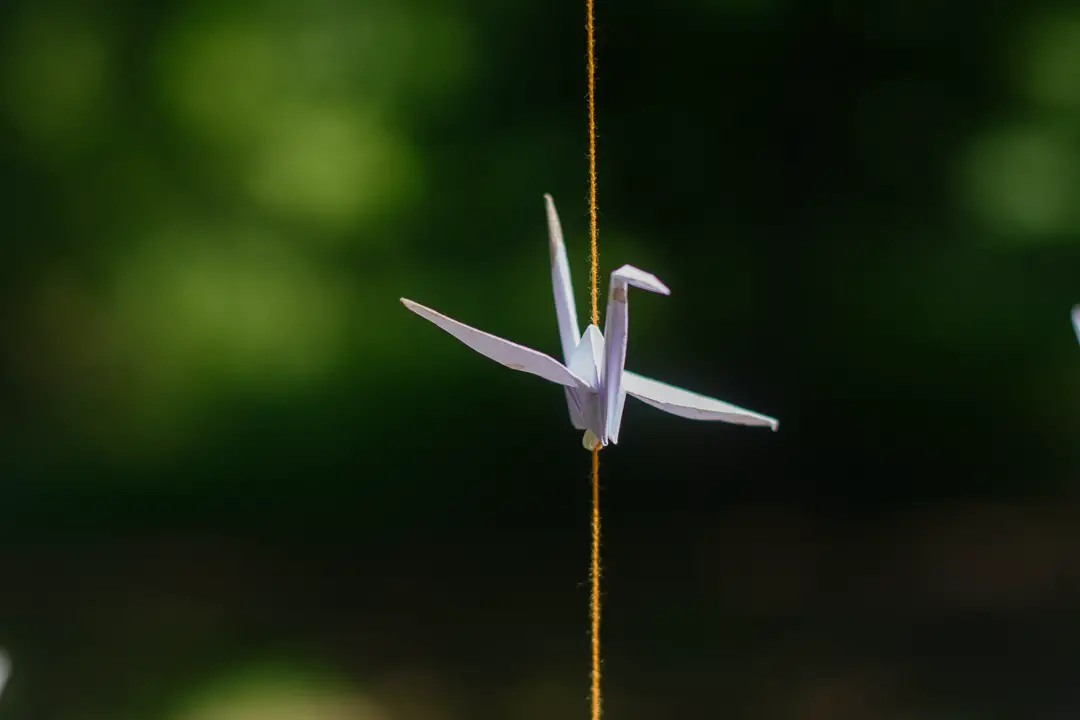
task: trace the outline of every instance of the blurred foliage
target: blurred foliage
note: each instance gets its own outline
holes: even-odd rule
[[[400,308],[401,295],[546,352],[556,352],[541,195],[551,191],[563,216],[582,316],[588,302],[583,19],[579,4],[364,0],[9,1],[0,6],[0,247],[0,525],[8,578],[0,592],[0,642],[11,647],[16,670],[1,703],[12,717],[419,720],[562,717],[584,712],[586,462],[557,387],[495,367]],[[635,300],[631,368],[779,417],[780,433],[691,423],[628,404],[621,446],[603,455],[610,616],[606,622],[610,717],[899,718],[989,717],[1007,707],[1035,717],[1073,691],[1053,680],[1075,662],[1077,578],[1062,548],[1076,548],[1076,525],[1029,508],[1073,505],[1080,457],[1080,373],[1067,311],[1080,299],[1080,11],[1070,3],[701,0],[598,5],[600,272],[631,262],[660,276],[673,296]],[[731,507],[789,507],[791,512],[743,517]]]

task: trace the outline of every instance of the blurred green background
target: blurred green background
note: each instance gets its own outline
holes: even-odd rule
[[[542,196],[552,192],[563,219],[582,319],[588,301],[583,4],[462,0],[8,0],[0,6],[0,389],[0,638],[16,669],[0,703],[3,718],[219,720],[530,720],[587,717],[588,463],[558,387],[488,362],[400,306],[403,295],[481,328],[557,355]],[[1080,354],[1067,315],[1080,296],[1080,5],[1054,2],[701,0],[597,3],[601,279],[626,262],[657,274],[672,296],[635,295],[628,367],[780,418],[780,432],[687,421],[629,401],[619,446],[603,452],[606,718],[894,720],[1076,717],[1080,630]]]

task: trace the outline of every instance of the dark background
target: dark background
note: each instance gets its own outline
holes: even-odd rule
[[[582,321],[588,316],[584,15],[580,4],[467,0],[172,0],[9,0],[0,7],[0,641],[15,663],[0,709],[8,718],[231,720],[465,720],[587,717],[589,457],[569,423],[561,388],[490,363],[400,307],[403,295],[496,334],[558,354],[541,194],[552,192],[562,215]],[[1080,285],[1080,5],[1053,2],[696,0],[674,3],[599,0],[597,11],[601,294],[611,270],[628,262],[658,275],[673,295],[634,294],[628,368],[780,418],[780,432],[689,421],[628,401],[619,445],[603,451],[605,717],[899,720],[1075,717],[1080,710],[1080,502],[1080,351],[1067,319]]]

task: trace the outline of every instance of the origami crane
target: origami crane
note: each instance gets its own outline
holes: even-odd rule
[[[7,654],[2,650],[0,650],[0,693],[1,695],[10,675],[11,667],[11,663]]]
[[[512,369],[527,372],[564,386],[571,422],[576,429],[585,431],[583,443],[586,449],[617,443],[626,394],[669,413],[692,419],[778,428],[778,420],[721,401],[659,382],[625,370],[628,332],[628,287],[632,286],[664,295],[670,294],[669,289],[653,275],[628,265],[619,268],[611,274],[604,332],[591,323],[580,337],[568,262],[560,223],[551,196],[545,195],[549,235],[549,245],[556,314],[565,365],[547,355],[471,327],[405,298],[400,300],[408,309],[438,326],[481,354]]]

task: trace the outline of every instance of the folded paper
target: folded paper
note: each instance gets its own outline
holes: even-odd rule
[[[471,327],[405,298],[400,301],[410,310],[435,324],[481,354],[509,368],[533,374],[564,387],[571,421],[575,428],[585,431],[583,443],[587,449],[617,443],[626,394],[668,413],[695,420],[718,421],[777,429],[778,421],[770,417],[638,375],[625,369],[628,334],[628,290],[633,287],[664,295],[670,294],[669,289],[653,275],[626,264],[613,272],[610,280],[604,331],[590,323],[580,337],[568,262],[560,223],[551,196],[545,195],[555,307],[563,357],[563,363],[545,354]]]
[[[1,696],[7,683],[11,670],[11,662],[9,656],[2,650],[0,650],[0,694]]]

